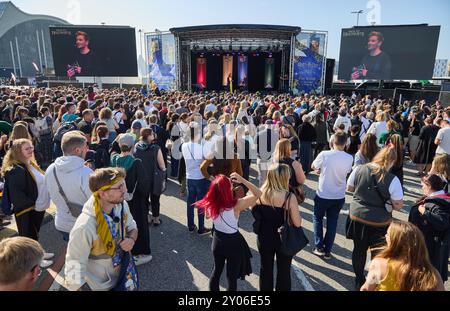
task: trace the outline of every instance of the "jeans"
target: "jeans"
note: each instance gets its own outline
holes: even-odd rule
[[[195,227],[194,220],[194,207],[193,203],[202,199],[206,194],[208,190],[210,183],[207,179],[203,179],[197,180],[188,179],[187,182],[188,195],[187,200],[187,210],[188,228],[191,229]],[[204,230],[204,212],[198,208],[198,229],[200,232]]]
[[[262,247],[258,246],[261,258],[260,277],[259,283],[260,291],[273,291],[274,283],[274,267],[275,255],[276,257],[277,273],[276,278],[275,291],[291,291],[291,270],[292,256],[287,256],[281,253],[278,247],[274,247],[266,246]]]
[[[116,131],[112,131],[110,132],[109,133],[108,140],[110,144],[112,144],[118,135]]]
[[[370,248],[372,259],[379,253],[380,249],[386,242],[385,237],[388,227],[389,226],[379,227],[370,226],[354,221],[353,224],[353,235],[354,248],[352,254],[352,265],[356,276],[355,283],[355,289],[359,290],[359,289],[365,282],[364,272],[367,258],[367,252]]]
[[[323,248],[326,253],[330,253],[335,239],[339,214],[339,213],[345,202],[345,198],[335,200],[323,199],[316,195],[314,202],[315,202],[313,219],[315,247],[319,249]],[[327,219],[327,231],[324,239],[323,234],[323,219],[326,215]]]
[[[305,173],[309,173],[311,171],[312,159],[312,151],[313,153],[312,146],[312,142],[310,141],[300,141],[300,162]]]
[[[227,291],[237,291],[237,282],[239,275],[241,264],[242,251],[240,247],[241,242],[239,233],[231,234],[227,234],[214,230],[212,246],[212,250],[214,259],[214,268],[210,278],[209,287],[211,291],[220,291],[220,283],[221,275],[226,264],[226,273],[228,284]]]
[[[172,157],[171,160],[171,171],[170,176],[173,177],[178,177],[178,173],[179,161],[181,161]]]
[[[160,195],[156,195],[152,194],[150,196],[150,200],[152,216],[155,217],[159,217],[160,215]]]

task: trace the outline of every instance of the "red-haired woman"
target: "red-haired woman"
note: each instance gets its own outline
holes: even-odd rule
[[[204,210],[208,218],[212,218],[214,223],[214,229],[212,246],[212,250],[214,258],[214,268],[210,280],[209,286],[211,291],[219,291],[220,278],[226,261],[227,269],[228,291],[237,291],[237,279],[251,273],[250,259],[251,255],[248,245],[238,229],[238,222],[240,213],[246,209],[254,206],[261,194],[261,191],[251,183],[236,173],[231,173],[231,180],[227,177],[223,175],[218,175],[211,184],[209,189],[204,199],[195,203],[198,208]],[[233,183],[243,184],[249,189],[251,193],[245,197],[237,200],[233,195]]]

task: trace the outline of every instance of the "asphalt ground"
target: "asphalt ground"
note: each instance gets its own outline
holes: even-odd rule
[[[153,260],[148,264],[138,267],[141,290],[148,291],[207,291],[209,278],[213,268],[213,261],[211,249],[212,236],[200,236],[195,233],[188,233],[185,197],[179,196],[179,183],[174,179],[169,179],[167,192],[161,197],[161,213],[162,225],[158,227],[151,227],[150,237]],[[312,244],[306,247],[293,260],[291,272],[292,290],[297,291],[346,291],[353,290],[354,278],[351,260],[353,242],[345,238],[345,223],[347,216],[341,212],[338,223],[337,234],[331,260],[325,260],[312,253]],[[57,254],[55,264],[42,275],[36,287],[39,290],[65,290],[62,286],[65,245],[60,234],[56,231],[53,220],[54,208],[50,208],[41,229],[40,242],[47,251]],[[250,246],[253,257],[251,261],[254,273],[243,281],[238,280],[238,291],[257,291],[259,287],[260,259],[256,244],[256,236],[252,231],[253,218],[250,211],[246,211],[241,214],[239,225],[241,232]],[[312,220],[315,190],[317,188],[318,176],[313,173],[308,176],[305,189],[307,194],[307,199],[300,209],[303,220],[302,226],[310,241],[313,242],[313,227]],[[420,196],[420,181],[411,167],[405,166],[405,208],[399,212],[394,212],[394,217],[403,220],[407,220],[409,209]],[[0,239],[17,234],[13,219],[11,225],[0,231]],[[226,271],[222,273],[221,290],[226,289]],[[352,198],[348,193],[343,210],[347,210]],[[252,167],[251,181],[257,184],[255,167]],[[204,221],[208,227],[212,226],[211,220]],[[450,290],[450,281],[445,284],[447,290]]]

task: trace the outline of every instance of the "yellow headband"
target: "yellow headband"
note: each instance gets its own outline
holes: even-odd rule
[[[107,254],[114,257],[115,249],[115,245],[113,237],[109,227],[102,210],[100,202],[99,191],[105,191],[109,189],[116,184],[122,181],[124,177],[115,177],[110,184],[102,187],[93,193],[94,200],[93,204],[96,217],[97,233],[101,241],[102,241]]]

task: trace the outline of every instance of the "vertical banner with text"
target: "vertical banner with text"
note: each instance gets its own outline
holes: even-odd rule
[[[160,90],[174,90],[176,87],[176,76],[175,53],[175,39],[173,34],[169,33],[153,33],[146,35],[147,58],[149,81],[150,84],[156,84]]]
[[[307,31],[303,31],[295,37],[294,56],[293,81],[292,89],[294,94],[305,93],[310,93],[323,94],[324,88],[324,79],[326,60],[327,32]]]
[[[248,57],[244,55],[240,55],[238,59],[238,83],[239,87],[247,88],[248,84],[248,77],[247,79],[248,73]]]

